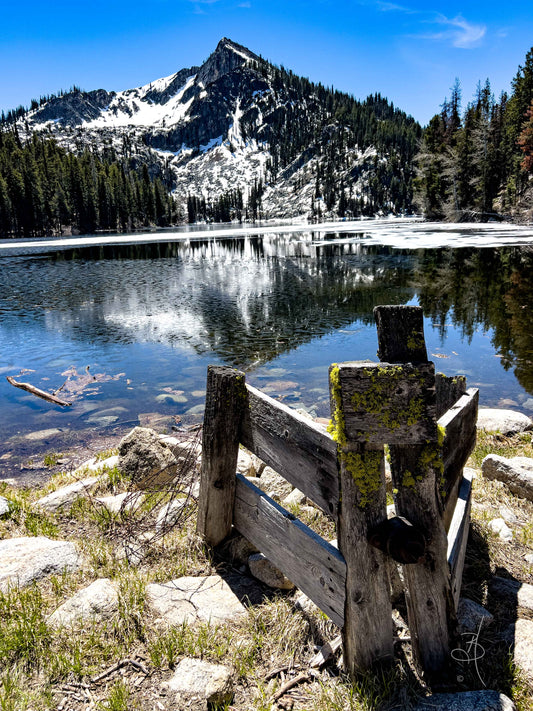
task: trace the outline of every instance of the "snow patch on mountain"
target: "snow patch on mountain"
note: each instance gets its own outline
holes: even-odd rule
[[[126,90],[117,94],[107,108],[103,110],[98,118],[82,122],[82,127],[89,129],[108,128],[132,126],[160,128],[167,127],[189,120],[188,112],[192,105],[195,97],[193,96],[187,101],[183,101],[184,94],[193,86],[196,76],[191,76],[176,94],[163,103],[157,103],[150,99],[146,99],[146,93],[163,92],[177,75],[172,76],[158,80],[151,85],[147,85],[138,89]]]

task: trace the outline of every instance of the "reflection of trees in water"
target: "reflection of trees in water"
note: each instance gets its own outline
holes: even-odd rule
[[[531,306],[533,295],[533,251],[526,247],[487,249],[427,250],[420,254],[413,282],[426,315],[430,316],[444,334],[449,322],[462,330],[463,335],[470,339],[479,325],[486,331],[493,329],[492,342],[498,354],[502,356],[502,365],[506,370],[513,368],[515,376],[524,389],[533,393],[533,315]]]
[[[158,342],[190,347],[197,353],[215,353],[222,361],[243,367],[266,362],[321,335],[357,321],[373,328],[373,307],[385,303],[407,303],[416,293],[426,313],[445,335],[447,323],[454,325],[470,341],[476,329],[493,330],[492,340],[505,368],[512,368],[522,387],[533,392],[533,318],[530,307],[533,290],[533,252],[527,248],[402,250],[351,242],[317,240],[312,231],[293,240],[279,234],[225,239],[191,239],[185,242],[107,246],[63,251],[47,256],[12,258],[9,283],[0,296],[7,319],[12,324],[41,319],[46,328],[60,330],[70,339],[106,343]]]

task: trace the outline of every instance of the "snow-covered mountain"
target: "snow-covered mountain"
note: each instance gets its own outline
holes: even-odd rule
[[[183,215],[187,216],[187,196],[194,196],[212,203],[227,195],[233,208],[241,200],[254,213],[250,216],[281,217],[354,214],[410,210],[411,161],[420,129],[417,123],[376,94],[362,103],[347,95],[322,87],[269,63],[242,46],[223,37],[213,54],[199,67],[190,67],[141,87],[118,92],[76,90],[51,99],[19,120],[19,132],[46,131],[69,150],[79,151],[90,145],[101,152],[112,148],[119,157],[148,165],[152,175],[160,174],[182,205]]]

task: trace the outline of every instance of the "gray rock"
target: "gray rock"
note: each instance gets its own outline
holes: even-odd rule
[[[148,606],[159,622],[169,625],[180,625],[184,622],[191,623],[198,621],[208,621],[219,622],[229,619],[233,619],[245,613],[245,608],[226,582],[218,574],[205,577],[183,577],[164,584],[149,584],[146,589]]]
[[[32,441],[37,441],[46,440],[56,436],[62,433],[62,430],[55,428],[48,429],[32,432],[25,435],[25,439]]]
[[[417,704],[412,711],[516,711],[515,705],[506,695],[496,691],[482,690],[484,691],[474,691],[445,694],[433,694]]]
[[[208,708],[208,704],[215,705],[226,704],[231,701],[233,694],[232,674],[230,669],[224,665],[214,664],[203,660],[188,658],[184,658],[178,664],[172,677],[161,685],[174,697],[174,701],[178,704],[175,708],[189,708],[197,704],[196,708]]]
[[[114,514],[118,514],[123,511],[126,512],[130,512],[138,508],[144,499],[144,495],[140,492],[124,492],[117,495],[102,497],[95,497],[94,502],[101,505]]]
[[[98,483],[100,477],[89,477],[72,483],[56,490],[37,500],[34,504],[45,511],[54,512],[63,507],[72,505],[74,501],[78,498],[89,494],[91,489]]]
[[[533,428],[533,422],[527,415],[516,411],[503,409],[481,408],[478,412],[477,429],[494,432],[500,432],[505,435],[519,433]]]
[[[457,613],[458,621],[463,631],[468,632],[477,632],[481,626],[485,626],[491,624],[494,619],[493,615],[481,605],[467,598],[460,598]]]
[[[0,496],[0,517],[1,517],[9,513],[11,506],[9,500],[4,497]]]
[[[52,540],[42,536],[37,537],[25,537],[0,540],[0,590],[5,590],[11,585],[25,586],[46,576],[54,574],[61,574],[64,570],[72,571],[80,567],[82,560],[74,544],[66,541]]]
[[[110,619],[118,611],[119,603],[117,587],[107,577],[95,581],[87,587],[79,591],[53,612],[48,618],[48,624],[54,627],[65,625],[72,625],[79,622],[87,622]]]
[[[314,614],[320,612],[320,608],[308,597],[303,593],[301,593],[294,602],[294,607],[299,610],[307,614]]]
[[[277,501],[280,501],[291,493],[293,488],[291,484],[289,483],[280,475],[271,468],[267,466],[263,470],[259,479],[259,487],[272,498]]]
[[[500,539],[507,542],[512,540],[513,534],[511,530],[507,525],[503,518],[497,518],[489,521],[489,527],[494,533],[498,535]]]
[[[493,576],[489,583],[489,594],[506,599],[508,603],[524,609],[533,610],[533,585],[497,576]]]
[[[254,577],[270,587],[276,589],[290,590],[294,589],[295,585],[261,553],[255,553],[250,556],[248,560],[248,565],[251,573]]]
[[[176,477],[178,461],[168,445],[160,440],[159,435],[152,430],[140,427],[136,427],[122,439],[119,445],[119,469],[140,488],[158,488],[172,481]]]
[[[237,472],[245,476],[256,477],[260,476],[266,465],[256,456],[247,450],[239,448],[237,464]]]
[[[170,435],[159,434],[159,438],[162,443],[169,448],[176,458],[180,459],[181,458],[198,462],[201,460],[201,445],[197,438],[183,440]]]
[[[508,524],[514,524],[518,523],[518,518],[516,515],[509,507],[503,505],[499,507],[499,511],[500,515],[504,520]]]
[[[102,460],[98,460],[95,458],[91,458],[78,467],[73,473],[74,478],[78,478],[88,473],[97,474],[101,473],[105,469],[112,469],[118,465],[119,459],[119,455],[114,455]]]
[[[241,535],[236,535],[228,540],[224,545],[223,550],[233,563],[237,565],[242,565],[247,564],[249,556],[259,551],[248,539]]]
[[[186,505],[186,499],[175,499],[162,506],[162,507],[158,514],[155,527],[157,533],[172,528],[177,523],[181,516]]]
[[[526,554],[524,557],[525,560],[529,565],[533,565],[533,554]]]
[[[510,459],[494,454],[490,454],[483,459],[482,466],[482,470],[483,476],[490,480],[499,480],[506,484],[510,491],[515,494],[529,500],[533,500],[533,472],[525,468],[518,463]]]
[[[530,680],[533,678],[533,621],[526,619],[518,619],[515,623],[509,626],[503,635],[505,640],[509,643],[512,648],[515,663],[526,673]]]
[[[294,505],[302,505],[306,503],[307,499],[306,495],[298,489],[296,487],[292,492],[285,497],[282,502],[285,506]]]

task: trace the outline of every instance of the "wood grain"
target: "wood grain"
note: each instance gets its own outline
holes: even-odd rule
[[[438,424],[445,429],[445,435],[443,443],[444,483],[442,494],[444,509],[443,519],[446,530],[448,530],[456,503],[463,470],[468,459],[475,446],[477,433],[476,427],[478,410],[479,394],[478,389],[471,388],[439,419]]]
[[[233,520],[235,528],[260,550],[264,555],[328,615],[333,622],[341,627],[344,622],[344,606],[346,571],[346,564],[339,551],[252,484],[241,475],[237,475]]]
[[[434,444],[416,445],[409,446],[391,445],[390,450],[393,483],[397,491],[395,504],[397,512],[420,530],[426,538],[426,554],[424,563],[403,566],[406,581],[408,616],[413,652],[416,661],[431,680],[444,672],[450,662],[450,649],[456,626],[456,619],[447,556],[447,539],[441,515],[441,504],[437,495],[437,482],[440,475],[438,451]],[[375,308],[380,358],[386,356],[388,362],[413,362],[427,360],[423,331],[423,314],[421,308],[384,306]]]
[[[392,365],[387,363],[350,362],[338,364],[342,395],[342,402],[346,437],[352,442],[366,443],[371,445],[396,444],[416,444],[429,441],[436,441],[437,437],[435,401],[435,382],[433,363]]]
[[[247,384],[248,401],[241,428],[241,441],[245,447],[255,454],[293,485],[301,491],[314,503],[336,520],[339,493],[336,446],[331,436],[323,427]]]
[[[452,592],[456,611],[459,601],[469,530],[472,494],[472,485],[474,470],[466,469],[461,481],[457,502],[448,534],[447,558],[450,570],[452,583]]]
[[[224,366],[208,366],[206,400],[203,430],[202,451],[202,461],[197,523],[197,531],[209,546],[215,546],[224,540],[231,531],[235,490],[235,477],[238,454],[240,425],[246,401],[245,378],[244,373]]]

